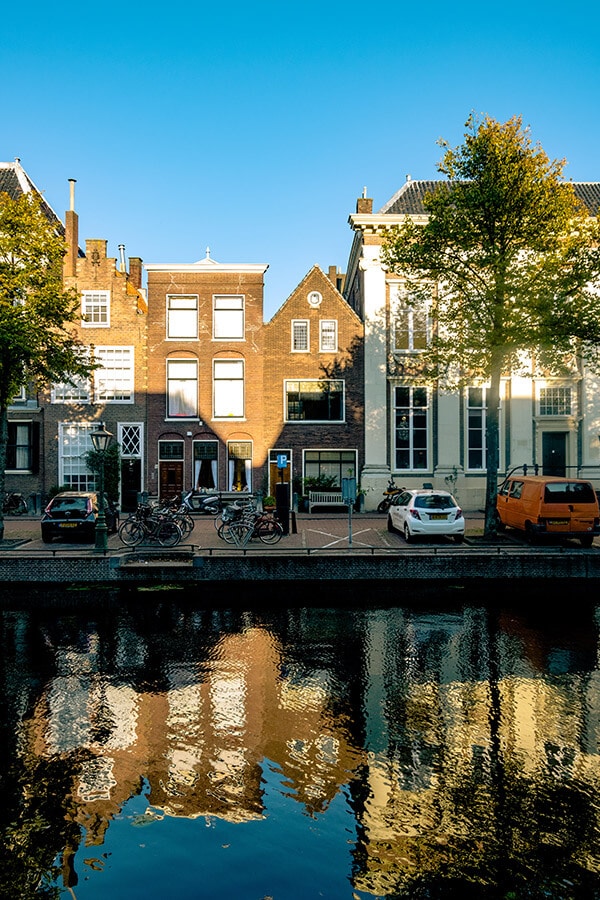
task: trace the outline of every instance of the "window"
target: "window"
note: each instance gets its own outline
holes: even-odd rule
[[[344,418],[344,380],[324,380],[285,381],[285,421],[336,422],[341,422]]]
[[[214,295],[213,300],[213,339],[218,340],[244,340],[244,296],[232,295]]]
[[[6,451],[6,471],[33,473],[38,472],[39,452],[39,424],[31,422],[12,422],[8,421],[8,439]]]
[[[94,350],[96,361],[101,363],[101,367],[94,371],[95,398],[96,402],[133,402],[134,398],[134,347],[98,347]]]
[[[184,445],[183,441],[169,441],[161,440],[159,443],[159,461],[179,461],[184,459]]]
[[[82,323],[83,327],[110,327],[110,291],[82,291]]]
[[[167,360],[167,418],[196,418],[198,414],[198,379],[197,362],[193,360]]]
[[[467,392],[467,469],[472,470],[483,470],[487,468],[486,427],[487,403],[486,388],[468,387]]]
[[[59,484],[68,485],[70,489],[78,491],[94,490],[96,486],[96,476],[87,468],[85,457],[88,452],[94,450],[90,435],[97,427],[99,423],[59,423]]]
[[[228,490],[233,491],[251,491],[252,460],[252,446],[251,442],[228,442]]]
[[[320,352],[336,352],[338,348],[337,343],[337,320],[324,320],[320,320]]]
[[[540,388],[539,395],[539,414],[549,416],[562,416],[571,415],[572,411],[571,392],[571,387],[552,387],[548,388]]]
[[[193,481],[195,490],[206,490],[215,489],[218,485],[218,442],[210,440],[204,440],[193,442]]]
[[[214,418],[242,418],[244,414],[244,360],[214,359],[213,377],[214,397]]]
[[[292,320],[292,352],[309,352],[309,320]]]
[[[167,339],[196,339],[198,335],[198,296],[167,295]]]
[[[393,326],[393,346],[395,351],[418,351],[426,349],[428,341],[428,332],[429,322],[427,304],[421,295],[399,292],[396,296],[395,301],[392,306]]]
[[[356,477],[357,465],[356,451],[346,450],[314,450],[304,451],[304,477],[314,479],[324,477],[334,479],[333,485],[341,490],[343,477]]]
[[[89,379],[76,376],[69,382],[56,383],[52,386],[51,395],[51,403],[89,403],[91,399],[90,383]]]
[[[394,461],[396,470],[426,470],[428,466],[428,396],[427,389],[423,387],[407,387],[397,386],[393,388],[394,404]]]

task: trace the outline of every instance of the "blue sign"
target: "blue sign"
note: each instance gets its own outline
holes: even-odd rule
[[[284,469],[288,466],[288,461],[287,454],[277,454],[277,465],[278,469]]]

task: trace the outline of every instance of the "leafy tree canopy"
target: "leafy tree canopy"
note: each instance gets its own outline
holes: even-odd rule
[[[20,390],[31,382],[39,387],[52,381],[67,381],[74,377],[89,375],[94,365],[89,361],[87,349],[78,339],[70,326],[79,319],[80,311],[76,292],[64,289],[62,279],[62,262],[65,251],[64,241],[42,210],[39,196],[27,193],[16,200],[0,193],[0,500],[4,494],[4,479],[8,425],[8,407]],[[2,506],[0,502],[0,540],[3,536]]]
[[[488,117],[471,117],[468,121],[464,144],[454,149],[439,141],[445,152],[437,168],[446,178],[423,200],[428,217],[425,226],[408,219],[392,232],[383,249],[384,260],[392,271],[405,275],[413,297],[433,292],[432,316],[437,328],[425,357],[426,372],[431,378],[448,377],[455,381],[490,380],[493,365],[500,362],[504,372],[523,371],[524,353],[535,353],[537,362],[548,372],[561,373],[575,350],[590,365],[599,367],[600,307],[594,281],[600,274],[599,225],[577,198],[572,185],[563,179],[564,161],[551,161],[539,145],[533,145],[519,116],[501,124]]]
[[[426,223],[408,219],[389,234],[381,253],[390,270],[405,278],[410,303],[419,304],[426,296],[435,328],[429,345],[420,356],[418,377],[452,388],[465,383],[488,384],[486,427],[487,463],[486,534],[494,533],[499,455],[498,411],[502,376],[510,374],[564,374],[578,357],[594,369],[600,369],[600,304],[597,297],[600,272],[600,231],[597,220],[576,197],[574,187],[563,178],[564,160],[551,161],[539,144],[533,144],[518,115],[501,124],[488,116],[468,118],[464,143],[455,149],[440,141],[444,151],[438,170],[446,177],[425,197]]]

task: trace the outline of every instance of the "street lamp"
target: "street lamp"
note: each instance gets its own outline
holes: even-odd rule
[[[100,454],[100,486],[99,509],[95,532],[95,551],[106,551],[108,546],[104,493],[104,480],[105,454],[113,436],[110,432],[106,431],[104,424],[100,423],[96,431],[91,432],[90,436],[95,451]]]

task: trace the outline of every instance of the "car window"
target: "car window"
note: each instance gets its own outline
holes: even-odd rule
[[[422,509],[444,509],[453,508],[455,504],[450,496],[433,494],[431,495],[416,496],[414,506]]]
[[[87,512],[88,508],[88,502],[87,498],[57,498],[52,503],[52,509],[56,511],[72,511]]]
[[[515,499],[520,499],[522,493],[523,487],[523,481],[516,481],[511,484],[510,490],[510,496]]]
[[[545,494],[544,499],[546,503],[594,503],[596,499],[592,485],[588,483],[558,482],[550,482],[545,485]]]

